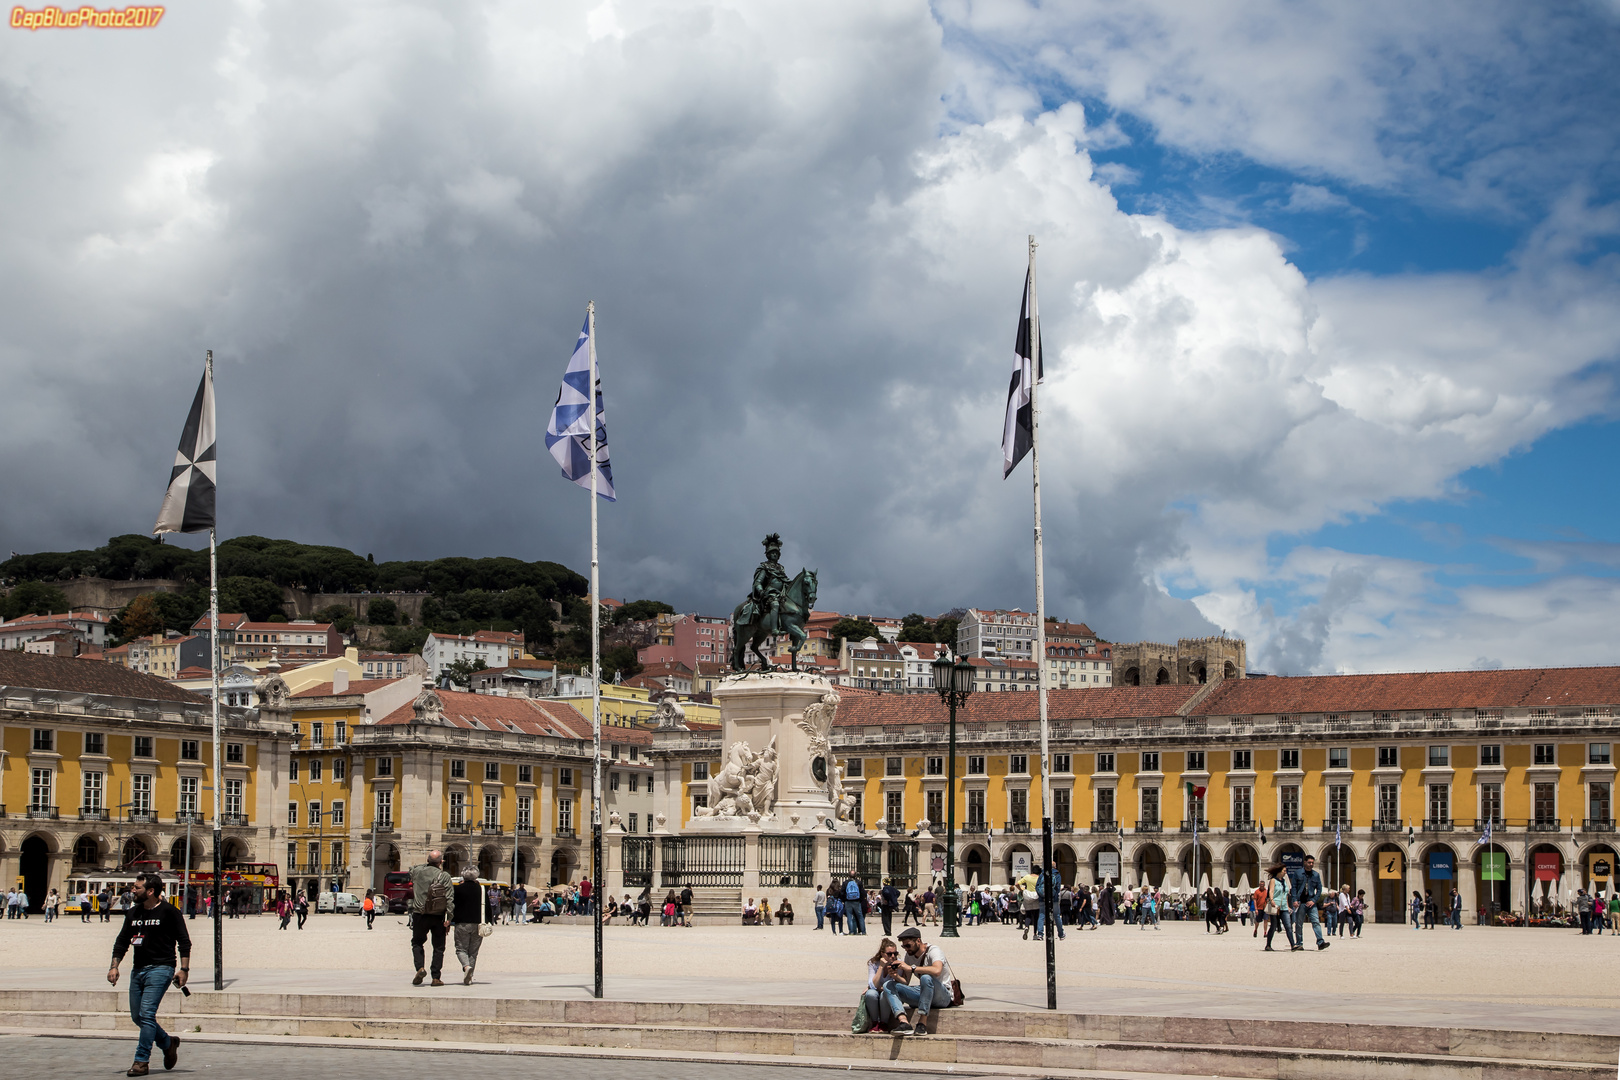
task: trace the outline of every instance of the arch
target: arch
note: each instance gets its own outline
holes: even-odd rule
[[[1348,845],[1327,844],[1317,858],[1317,865],[1324,887],[1337,890],[1340,885],[1349,885],[1351,894],[1357,890],[1357,861],[1353,849]]]
[[[1003,875],[1003,880],[1009,883],[1014,882],[1019,875],[1016,871],[1014,855],[1021,853],[1027,856],[1031,869],[1040,862],[1028,845],[1020,842],[1009,845],[1003,851],[1000,868]]]
[[[1543,908],[1549,908],[1567,901],[1564,895],[1564,879],[1569,869],[1568,860],[1561,849],[1554,843],[1536,844],[1530,851],[1526,871],[1531,876],[1532,902],[1538,912]],[[1554,881],[1535,881],[1537,855],[1556,855],[1558,876]]]
[[[1592,893],[1598,884],[1603,883],[1603,890],[1612,896],[1616,885],[1616,860],[1617,854],[1615,846],[1607,842],[1595,842],[1585,846],[1577,854],[1576,876],[1580,883],[1579,887]],[[1607,879],[1595,879],[1592,872],[1594,856],[1607,859],[1609,872]]]
[[[151,861],[154,857],[157,848],[151,837],[141,834],[136,834],[125,839],[120,855],[120,866],[124,868],[132,867],[137,862]]]
[[[398,870],[400,858],[397,847],[390,842],[379,840],[376,845],[374,858],[371,867],[371,888],[379,892],[384,889],[386,874]]]
[[[1442,921],[1449,916],[1451,891],[1459,887],[1456,878],[1457,868],[1460,863],[1456,850],[1450,843],[1434,842],[1424,847],[1421,853],[1420,869],[1422,877],[1422,886],[1426,902],[1432,894],[1438,920]],[[1432,876],[1432,855],[1450,853],[1454,875],[1449,879]]]
[[[92,834],[81,834],[74,842],[72,863],[75,868],[98,868],[106,851],[106,846],[102,839]]]
[[[51,842],[42,834],[31,834],[21,844],[18,873],[23,880],[23,890],[29,901],[28,911],[37,913],[43,911],[44,901],[49,885],[50,856],[52,852]]]
[[[223,840],[221,846],[221,860],[227,868],[251,861],[251,854],[245,841],[234,836]]]
[[[1246,882],[1248,888],[1252,890],[1260,884],[1263,878],[1259,854],[1254,845],[1244,842],[1230,844],[1223,853],[1229,887],[1237,888]]]
[[[1071,845],[1059,843],[1053,845],[1053,862],[1063,884],[1073,886],[1078,884],[1078,859],[1075,851]]]
[[[201,839],[194,837],[189,844],[189,862],[187,839],[181,835],[171,844],[169,852],[169,870],[183,872],[189,869],[193,871],[199,870],[203,857],[203,845]]]
[[[1387,841],[1372,852],[1371,861],[1370,901],[1373,911],[1372,921],[1379,923],[1401,923],[1405,921],[1407,894],[1406,885],[1408,856],[1403,846]]]
[[[442,864],[444,870],[453,878],[459,877],[463,866],[466,862],[466,851],[458,845],[453,845],[444,849]]]
[[[1133,884],[1147,884],[1157,888],[1165,885],[1166,859],[1164,849],[1156,843],[1145,843],[1138,846],[1133,859],[1134,880]]]
[[[1194,662],[1191,671],[1198,684],[1206,684],[1208,675],[1207,667],[1203,660]]]
[[[988,884],[988,874],[990,862],[988,851],[980,844],[972,844],[964,850],[961,857],[959,884]]]
[[[486,880],[494,880],[500,876],[500,853],[492,846],[486,845],[480,848],[478,855],[478,863],[479,875]]]
[[[1234,664],[1230,661],[1225,661],[1223,667],[1223,678],[1228,679],[1232,679],[1237,677],[1237,670]]]
[[[514,886],[519,884],[528,885],[534,857],[533,850],[529,848],[520,848],[518,852]]]
[[[1119,685],[1137,686],[1141,686],[1141,672],[1139,668],[1134,665],[1125,669],[1120,681]]]
[[[1511,910],[1512,906],[1511,886],[1507,869],[1511,862],[1511,857],[1503,846],[1493,841],[1489,846],[1481,846],[1472,854],[1470,871],[1474,875],[1477,910],[1480,925],[1493,925],[1497,914]],[[1500,880],[1486,880],[1486,854],[1501,855],[1500,862],[1503,873]]]
[[[551,884],[560,885],[568,883],[571,877],[574,860],[573,853],[569,848],[560,847],[553,850],[551,864]]]
[[[1118,858],[1120,854],[1118,848],[1112,843],[1101,843],[1092,848],[1088,856],[1088,860],[1094,883],[1101,884],[1110,876],[1116,885],[1123,873],[1123,858],[1119,859],[1121,866],[1120,874],[1114,875],[1105,875],[1102,869],[1100,856],[1106,853],[1111,853]]]
[[[1217,874],[1213,867],[1213,856],[1209,847],[1201,842],[1197,846],[1197,865],[1195,870],[1193,857],[1194,849],[1191,844],[1186,845],[1179,854],[1177,861],[1182,883],[1181,887],[1187,891],[1201,891],[1203,880],[1208,877],[1211,887],[1224,887],[1224,883],[1217,879]]]
[[[1158,671],[1155,677],[1155,685],[1163,685],[1170,684],[1173,680],[1166,668],[1161,666]]]

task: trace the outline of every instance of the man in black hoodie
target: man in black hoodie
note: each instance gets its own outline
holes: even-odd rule
[[[176,1065],[179,1039],[163,1031],[155,1016],[171,979],[182,988],[188,979],[191,949],[189,933],[178,909],[163,901],[163,882],[156,873],[139,874],[131,891],[131,905],[126,908],[124,924],[115,942],[108,980],[115,987],[119,977],[119,966],[126,952],[133,947],[134,953],[129,992],[130,1013],[140,1032],[136,1053],[127,1076],[147,1076],[150,1053],[154,1043],[164,1051],[164,1069],[172,1069]],[[179,956],[179,969],[176,973],[176,950]]]

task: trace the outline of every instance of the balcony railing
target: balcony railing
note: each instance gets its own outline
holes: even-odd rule
[[[1612,833],[1616,831],[1614,819],[1597,819],[1589,818],[1583,820],[1581,831],[1591,833]]]
[[[1180,823],[1180,833],[1189,834],[1196,831],[1206,834],[1209,830],[1208,822],[1202,819],[1183,819]]]
[[[1532,820],[1528,826],[1528,831],[1534,833],[1559,833],[1563,827],[1563,823],[1555,818],[1545,820]]]
[[[1331,817],[1323,821],[1323,832],[1331,832],[1337,829],[1347,832],[1353,830],[1353,826],[1351,820],[1347,817],[1341,817],[1335,818]]]
[[[967,821],[962,827],[962,833],[972,835],[987,835],[989,831],[989,826],[987,822],[983,821]]]
[[[555,837],[565,839],[577,839],[577,831],[573,826],[567,827],[560,827],[555,830]]]
[[[1117,821],[1109,820],[1098,820],[1091,823],[1089,831],[1093,834],[1116,834],[1119,830],[1119,825]]]
[[[497,823],[490,823],[486,822],[480,828],[481,835],[501,835],[503,831],[502,827]]]
[[[1072,833],[1074,829],[1073,821],[1067,820],[1053,822],[1053,829],[1055,833]]]
[[[1273,831],[1277,833],[1302,833],[1304,830],[1303,823],[1300,819],[1294,818],[1288,819],[1278,819],[1274,826]]]
[[[519,836],[533,837],[536,834],[532,824],[520,824],[516,826],[515,833]]]
[[[394,824],[393,819],[386,817],[374,819],[372,828],[376,831],[384,832],[394,830]]]
[[[1253,820],[1231,821],[1224,829],[1227,834],[1253,834],[1257,832],[1257,825]]]
[[[57,807],[40,805],[30,805],[27,811],[27,817],[31,820],[55,820],[59,818],[59,812]]]
[[[471,834],[471,826],[470,822],[450,821],[445,828],[445,832],[455,834]]]
[[[248,815],[240,813],[230,813],[228,812],[221,815],[221,823],[223,827],[234,827],[243,828],[248,827],[250,823]]]
[[[1161,834],[1163,831],[1163,821],[1153,821],[1139,820],[1133,831],[1139,834]]]
[[[1448,818],[1431,818],[1423,820],[1422,830],[1426,832],[1450,832],[1454,830],[1453,821]]]
[[[84,821],[110,821],[110,813],[108,809],[104,808],[81,807],[79,810],[79,820]]]
[[[1007,824],[1006,829],[1006,833],[1023,834],[1028,834],[1031,830],[1029,821],[1012,821]]]
[[[1372,826],[1372,833],[1398,833],[1404,830],[1405,825],[1400,821],[1397,820],[1393,821],[1375,821]]]

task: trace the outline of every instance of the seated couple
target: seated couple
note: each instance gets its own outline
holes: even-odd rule
[[[918,927],[904,929],[899,937],[899,946],[890,938],[883,938],[877,952],[869,961],[865,1001],[868,1020],[875,1026],[881,1025],[891,1034],[925,1036],[937,1025],[936,1010],[952,1005],[954,976],[939,946],[924,944]],[[916,1014],[915,1026],[907,1020],[914,1010]]]

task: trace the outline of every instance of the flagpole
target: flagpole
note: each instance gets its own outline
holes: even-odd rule
[[[591,579],[590,584],[593,697],[592,731],[593,737],[592,866],[592,903],[594,918],[594,998],[603,998],[603,949],[601,879],[602,853],[601,820],[602,799],[601,738],[601,685],[599,623],[600,615],[598,540],[598,404],[599,394],[596,344],[594,300],[588,303],[590,375],[589,379],[591,498]]]
[[[217,571],[216,528],[211,524],[209,531],[210,589],[210,644],[212,703],[213,788],[213,860],[212,903],[214,950],[214,990],[224,990],[222,952],[223,939],[220,897],[220,882],[223,875],[222,859],[221,776],[222,763],[220,723],[218,575]],[[206,376],[211,385],[213,368],[212,349],[206,353]]]
[[[1049,764],[1048,698],[1039,451],[1039,415],[1038,390],[1041,367],[1039,322],[1036,281],[1036,239],[1032,234],[1028,239],[1028,257],[1031,366],[1030,396],[1031,410],[1031,440],[1036,601],[1036,633],[1035,640],[1040,733],[1043,871],[1047,881],[1042,889],[1045,927],[1047,1009],[1056,1010],[1055,941],[1058,929],[1054,917],[1054,889],[1051,882],[1053,850],[1051,805],[1052,797]]]

